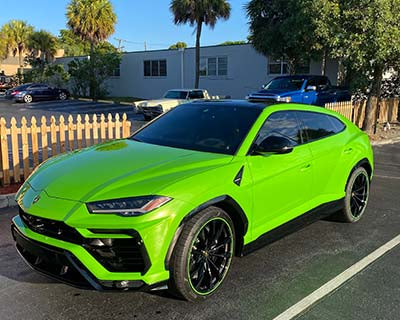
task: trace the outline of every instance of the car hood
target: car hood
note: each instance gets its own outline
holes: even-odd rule
[[[167,105],[176,105],[186,100],[178,99],[157,99],[155,100],[147,100],[136,102],[135,103],[136,106],[141,107],[154,107],[160,105],[164,106]]]
[[[187,177],[228,163],[232,160],[232,156],[188,150],[149,144],[128,140],[119,140],[76,151],[52,158],[40,166],[30,177],[27,181],[34,190],[39,192],[44,190],[49,197],[85,202],[100,200],[145,195],[160,194],[163,188]]]
[[[284,96],[289,95],[297,91],[290,90],[292,91],[284,90],[273,89],[269,89],[267,90],[261,90],[253,94],[253,95],[270,96]]]

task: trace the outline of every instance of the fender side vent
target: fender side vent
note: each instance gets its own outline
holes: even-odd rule
[[[243,165],[235,177],[233,181],[236,185],[240,186],[241,182],[244,169],[244,167]]]

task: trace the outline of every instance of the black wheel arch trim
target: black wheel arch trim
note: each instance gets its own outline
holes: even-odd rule
[[[169,270],[171,257],[174,250],[176,244],[179,238],[185,224],[188,220],[200,212],[204,209],[210,206],[216,206],[224,210],[227,206],[235,211],[235,215],[232,215],[228,212],[233,221],[236,228],[238,223],[241,227],[241,230],[234,230],[240,232],[240,236],[236,236],[235,255],[239,256],[242,255],[244,236],[247,232],[248,228],[248,220],[246,215],[241,207],[233,198],[228,195],[223,195],[209,200],[198,206],[188,213],[182,220],[179,225],[169,246],[166,257],[164,262],[166,270]]]
[[[370,184],[371,183],[373,175],[373,168],[371,164],[367,158],[363,158],[353,165],[346,180],[346,183],[344,189],[346,191],[348,184],[350,178],[352,174],[357,168],[362,167],[367,171],[369,179]]]

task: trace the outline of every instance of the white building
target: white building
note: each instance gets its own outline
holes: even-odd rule
[[[195,48],[188,48],[181,50],[161,50],[128,52],[123,54],[119,72],[108,80],[108,89],[111,96],[130,96],[149,99],[161,97],[167,90],[175,88],[193,88],[195,79]],[[268,59],[256,51],[250,43],[242,45],[222,45],[201,47],[201,67],[200,88],[207,89],[211,95],[224,95],[239,99],[243,98],[248,94],[257,90],[274,77],[287,73],[287,67],[285,62]],[[326,73],[332,83],[336,84],[337,66],[336,61],[328,61]],[[309,65],[305,67],[304,73],[321,74],[321,63],[311,61]],[[73,57],[58,58],[56,63],[63,63],[66,67]]]

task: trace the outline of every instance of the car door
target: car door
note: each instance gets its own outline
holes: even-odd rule
[[[32,84],[28,89],[29,94],[31,94],[34,99],[37,100],[41,100],[45,98],[44,91],[44,85],[42,84]]]
[[[302,103],[307,104],[313,105],[316,103],[317,99],[317,78],[312,78],[308,80],[307,80],[305,84],[304,92],[303,94]],[[313,87],[316,89],[311,89]]]
[[[314,180],[312,193],[314,198],[334,197],[338,189],[337,182],[337,178],[342,175],[341,160],[344,154],[352,152],[352,149],[345,150],[345,141],[344,133],[345,125],[338,119],[329,115],[317,112],[305,111],[298,111],[297,114],[302,126],[302,130],[304,133],[305,140],[310,149],[313,156]]]
[[[50,99],[54,98],[55,93],[53,89],[46,85],[42,85],[41,89],[42,93],[42,99]]]
[[[312,155],[308,145],[302,144],[303,140],[302,134],[295,111],[277,111],[269,116],[260,130],[255,141],[255,145],[259,144],[267,138],[273,136],[284,137],[290,140],[293,148],[291,152],[282,154],[254,154],[247,156],[247,160],[253,181],[253,194],[254,198],[253,215],[253,236],[256,237],[295,217],[303,212],[299,209],[303,204],[309,200],[312,187]]]

